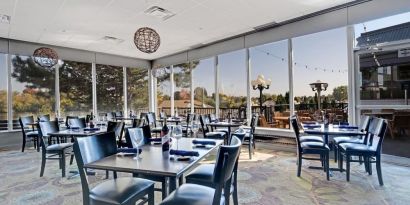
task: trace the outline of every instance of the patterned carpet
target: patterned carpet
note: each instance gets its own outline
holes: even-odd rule
[[[379,187],[376,174],[370,176],[364,173],[364,168],[353,163],[351,181],[346,183],[344,173],[335,172],[330,181],[326,181],[324,171],[308,169],[309,165],[319,165],[313,162],[304,161],[301,178],[296,177],[295,155],[292,153],[275,151],[266,149],[258,149],[254,158],[249,161],[247,150],[243,149],[240,162],[239,183],[239,199],[241,204],[263,205],[280,204],[410,204],[410,167],[406,167],[383,163],[383,170],[385,186]],[[31,150],[24,153],[12,151],[0,151],[0,204],[17,204],[21,205],[40,204],[44,205],[65,204],[82,204],[80,177],[70,179],[62,178],[56,161],[47,162],[45,176],[39,178],[40,154]],[[98,172],[96,176],[91,176],[90,181],[94,185],[104,180],[105,172]],[[72,165],[67,169],[75,170],[77,165]],[[156,202],[160,202],[160,195],[156,194]],[[333,162],[330,166],[336,166]]]

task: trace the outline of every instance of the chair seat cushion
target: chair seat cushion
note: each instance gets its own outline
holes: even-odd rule
[[[346,137],[336,137],[332,140],[335,144],[346,143],[363,143],[363,140],[358,138]]]
[[[302,142],[301,145],[302,148],[305,149],[325,149],[329,150],[329,147],[327,145],[322,142]]]
[[[183,185],[173,192],[160,203],[162,205],[185,205],[183,204],[190,205],[212,205],[215,189],[204,186],[193,184],[183,184]]]
[[[341,143],[339,144],[339,148],[342,152],[359,153],[372,153],[376,152],[376,151],[375,147],[372,147],[364,144],[350,143]]]
[[[213,174],[215,166],[214,164],[202,164],[189,173],[186,177],[186,183],[198,184],[201,185],[211,187],[213,187]]]
[[[37,137],[38,135],[38,131],[28,131],[30,132],[26,132],[26,136],[29,137]]]
[[[47,151],[60,151],[62,150],[73,146],[73,143],[61,143],[59,144],[55,144],[51,145],[46,148]]]
[[[223,132],[209,132],[205,134],[205,138],[218,139],[224,139],[224,138],[226,134]]]
[[[119,178],[106,181],[99,184],[90,191],[90,196],[91,202],[96,202],[90,204],[123,204],[137,195],[142,192],[145,191],[155,184],[154,182],[144,179],[128,177],[122,177],[124,178]]]
[[[302,136],[298,139],[300,139],[300,142],[322,142],[324,141],[323,138],[324,137],[316,136]]]

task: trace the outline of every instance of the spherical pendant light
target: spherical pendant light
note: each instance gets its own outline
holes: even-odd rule
[[[36,49],[33,54],[34,61],[39,65],[43,67],[52,67],[58,63],[58,56],[57,52],[50,48],[45,47],[41,47],[41,48]]]
[[[137,30],[134,36],[134,42],[137,48],[141,51],[147,53],[152,53],[156,52],[160,45],[160,37],[158,33],[153,29],[146,27],[144,27]]]

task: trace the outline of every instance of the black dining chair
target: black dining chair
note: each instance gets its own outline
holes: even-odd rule
[[[300,142],[312,142],[310,141],[317,142],[324,142],[324,140],[323,136],[310,135],[310,134],[302,133],[304,129],[302,122],[300,120],[298,115],[295,115],[292,117],[296,118],[297,123],[299,128],[299,131],[301,134],[299,138]]]
[[[82,129],[82,128],[86,128],[87,124],[86,123],[86,119],[84,118],[73,118],[68,120],[68,124],[69,126],[67,127],[71,128],[76,127]]]
[[[230,193],[232,175],[239,156],[241,145],[241,141],[237,137],[233,137],[230,145],[222,145],[219,149],[217,154],[216,161],[215,166],[214,164],[213,174],[210,180],[212,183],[212,187],[195,184],[187,183],[180,186],[174,191],[165,199],[159,204],[164,205],[175,205],[188,204],[192,205],[196,204],[207,205],[217,205],[224,204],[220,202],[227,202],[226,198],[230,199],[229,198],[228,194],[223,195],[222,192],[223,189],[225,194]]]
[[[33,125],[28,125],[31,123],[35,123],[34,121],[34,117],[32,116],[27,116],[23,117],[20,117],[19,120],[20,126],[22,130],[23,139],[22,144],[22,152],[24,152],[27,141],[29,141],[33,142],[33,144],[34,148],[38,151],[40,150],[39,145],[38,135],[38,131],[33,129],[33,127],[38,127]]]
[[[186,121],[183,125],[182,123],[182,132],[185,137],[188,137],[189,136],[191,131],[192,125],[191,125],[194,119],[195,115],[190,113],[188,113],[186,117]]]
[[[125,124],[124,122],[120,122],[108,121],[107,128],[107,132],[114,132],[117,140],[118,146],[119,147],[125,146],[122,144],[123,140],[122,138],[124,131]]]
[[[149,126],[150,124],[151,130],[151,132],[156,134],[160,134],[162,129],[162,127],[158,126],[157,125],[156,120],[156,116],[154,112],[148,112],[146,115],[146,119]]]
[[[329,179],[329,154],[330,150],[328,146],[323,142],[317,142],[311,141],[301,142],[299,138],[300,138],[300,133],[299,128],[296,117],[292,116],[293,117],[290,117],[291,124],[295,134],[297,147],[297,176],[300,177],[301,175],[302,159],[308,160],[312,160],[321,161],[323,166],[324,171],[326,172],[326,177],[328,181]],[[319,158],[305,157],[302,155],[319,155]]]
[[[119,111],[115,112],[115,117],[124,117],[124,116],[122,111]]]
[[[76,138],[74,145],[74,152],[78,167],[82,186],[83,198],[83,205],[135,205],[137,201],[142,200],[141,204],[148,202],[148,205],[154,205],[154,182],[149,180],[131,177],[123,177],[107,180],[95,186],[94,188],[90,189],[88,182],[86,169],[84,167],[85,164],[90,163],[115,154],[117,154],[116,137],[114,132],[110,132],[100,135],[81,138]]]
[[[367,134],[371,120],[372,120],[370,116],[364,115],[361,116],[361,117],[359,130],[365,132],[366,134],[364,138],[361,136],[344,136],[334,137],[331,142],[332,142],[332,146],[334,153],[334,161],[337,162],[338,158],[338,150],[339,144],[343,143],[347,143],[366,144],[367,142]]]
[[[114,112],[107,112],[107,120],[111,121],[115,121],[116,119],[115,120],[116,117]]]
[[[211,132],[208,126],[209,120],[207,115],[200,115],[199,119],[200,121],[202,131],[204,139],[205,138],[216,139],[226,140],[227,137],[225,132]]]
[[[76,116],[66,116],[65,124],[68,129],[69,127],[69,120],[72,119],[77,119],[80,117]]]
[[[215,166],[215,164],[201,164],[196,168],[189,173],[186,177],[186,183],[198,184],[201,185],[209,187],[214,188],[213,180],[212,180],[214,172]],[[237,172],[238,168],[239,156],[238,158],[233,171],[232,180],[230,191],[228,195],[224,195],[226,204],[229,204],[230,195],[229,194],[231,194],[233,198],[234,205],[238,205],[238,201],[237,180]],[[234,139],[235,136],[242,143],[245,137],[246,131],[244,130],[237,130],[236,132],[232,134],[231,138],[229,140],[229,144],[232,145],[237,142]]]
[[[242,142],[246,145],[248,145],[249,159],[252,159],[252,154],[254,154],[254,150],[256,149],[256,144],[254,135],[256,128],[258,119],[258,115],[257,114],[253,114],[251,119],[250,128],[247,132],[243,141],[245,142]]]
[[[73,143],[62,143],[54,144],[46,146],[44,138],[47,137],[51,138],[50,137],[50,133],[58,132],[59,130],[58,122],[56,121],[50,121],[46,122],[39,122],[38,128],[41,148],[42,148],[42,158],[40,176],[41,177],[43,176],[46,163],[46,160],[59,160],[59,167],[62,171],[62,177],[65,177],[65,163],[66,165],[65,159],[67,155],[71,155],[70,163],[71,165],[73,161],[72,148]]]
[[[369,134],[366,140],[368,140],[367,144],[347,143],[339,143],[339,157],[338,155],[339,162],[339,167],[340,171],[343,171],[343,163],[344,157],[346,160],[346,180],[350,182],[350,162],[361,162],[361,160],[353,160],[352,157],[355,156],[363,157],[366,171],[371,175],[372,173],[372,163],[376,163],[376,168],[379,182],[380,186],[383,186],[383,182],[381,166],[381,159],[382,145],[385,135],[387,128],[387,120],[378,118],[373,118],[370,124],[368,132]]]
[[[43,122],[50,121],[50,115],[48,114],[44,114],[46,115],[40,115],[38,116],[38,120],[39,122]]]

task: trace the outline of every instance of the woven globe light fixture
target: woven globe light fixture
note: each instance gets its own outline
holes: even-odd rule
[[[33,54],[34,61],[39,65],[42,67],[52,67],[58,63],[58,55],[56,51],[50,48],[45,47],[41,47],[41,48],[36,49]]]
[[[160,45],[160,37],[159,35],[154,29],[146,27],[143,27],[138,29],[135,33],[134,38],[134,42],[137,48],[141,51],[145,53],[152,53],[156,52]]]

